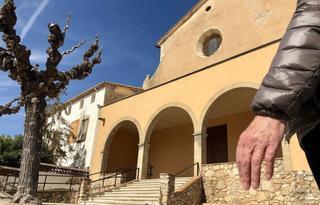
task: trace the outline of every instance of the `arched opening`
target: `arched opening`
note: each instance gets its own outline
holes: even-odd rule
[[[105,147],[104,164],[104,171],[107,173],[112,173],[119,172],[126,175],[128,179],[132,179],[136,177],[137,167],[136,169],[137,163],[138,152],[139,136],[139,132],[136,126],[133,122],[129,121],[123,121],[118,125],[114,128],[109,137]]]
[[[194,141],[193,136],[194,128],[192,120],[189,114],[184,109],[177,107],[171,107],[163,110],[153,119],[148,129],[147,136],[147,141],[150,144],[148,160],[148,174],[147,178],[159,178],[160,173],[168,173],[174,175],[193,164],[194,158]],[[178,175],[179,177],[186,176],[193,176],[193,166],[190,169],[186,170]]]
[[[241,88],[236,88],[226,92],[214,100],[207,111],[203,123],[203,129],[207,131],[206,146],[206,159],[207,163],[213,163],[236,162],[236,149],[240,134],[244,131],[254,117],[254,113],[250,109],[251,102],[256,93],[256,89],[243,87]],[[282,157],[282,150],[280,146],[276,157]]]

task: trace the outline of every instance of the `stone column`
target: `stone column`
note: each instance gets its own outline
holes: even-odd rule
[[[166,173],[160,173],[160,188],[159,199],[160,205],[173,205],[173,200],[172,202],[175,186],[175,181],[174,176],[171,175]]]
[[[147,178],[148,166],[148,160],[150,144],[146,143],[142,144],[139,144],[138,155],[137,166],[139,169],[139,179],[145,179]]]
[[[283,163],[285,171],[292,171],[292,162],[291,157],[290,144],[284,139],[281,144],[282,148]]]
[[[87,201],[89,197],[90,188],[90,184],[91,180],[88,178],[81,178],[80,190],[78,200],[78,204],[81,204],[81,202]]]
[[[202,164],[206,163],[206,144],[207,134],[202,132],[197,132],[193,134],[194,138],[194,163],[199,163],[200,169]],[[195,166],[194,174],[196,175],[197,173],[197,169]]]

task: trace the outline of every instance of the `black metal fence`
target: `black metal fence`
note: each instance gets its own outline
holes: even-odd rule
[[[47,164],[42,163],[40,167],[41,171],[39,175],[38,187],[38,191],[55,190],[79,191],[81,186],[81,178],[88,178],[89,174],[88,170],[68,168],[66,167],[58,166]],[[11,194],[16,192],[19,180],[19,169],[10,167],[0,166],[0,177],[2,177],[2,192],[12,193]]]

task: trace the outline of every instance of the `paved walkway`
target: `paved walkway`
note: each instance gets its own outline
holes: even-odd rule
[[[11,198],[11,196],[5,193],[1,192],[0,193],[0,205],[4,204],[8,204],[6,203],[10,202]]]
[[[11,200],[11,196],[6,193],[0,192],[0,205],[8,205]],[[75,204],[65,203],[43,203],[43,205],[73,205]]]

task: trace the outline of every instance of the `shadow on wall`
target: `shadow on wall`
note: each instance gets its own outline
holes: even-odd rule
[[[86,169],[85,164],[86,156],[87,152],[85,148],[85,143],[83,142],[79,143],[76,143],[74,151],[75,153],[73,157],[73,161],[71,165],[71,167],[84,169],[85,167]]]

